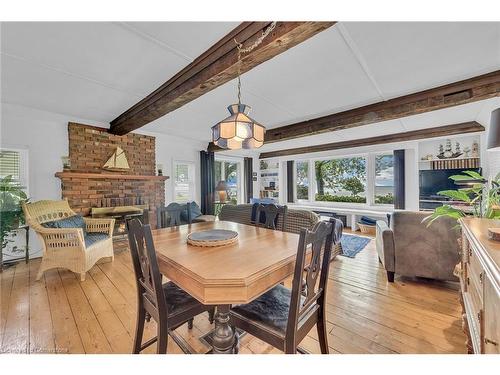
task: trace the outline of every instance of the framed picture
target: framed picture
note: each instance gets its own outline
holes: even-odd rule
[[[257,177],[257,172],[252,172],[252,176],[255,177]]]
[[[257,181],[257,177],[255,176],[253,177],[252,178],[253,181]]]

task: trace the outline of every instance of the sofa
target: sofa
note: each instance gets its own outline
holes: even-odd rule
[[[215,221],[216,217],[213,215],[202,215],[200,208],[196,202],[193,201],[182,204],[174,202],[165,207],[160,206],[156,208],[157,220],[157,226],[160,228],[176,225],[180,225],[211,221]]]
[[[316,223],[320,221],[320,216],[310,210],[296,209],[288,209],[286,220],[284,227],[284,231],[299,234],[302,228],[312,229]],[[254,225],[252,221],[252,204],[241,204],[237,205],[224,205],[219,215],[219,220],[236,222],[241,224]],[[332,259],[341,252],[341,249],[340,238],[332,250]],[[277,223],[277,227],[281,229],[283,222],[283,217],[279,214]]]
[[[454,267],[460,260],[458,239],[460,234],[456,227],[456,221],[445,216],[435,221],[429,226],[427,222],[422,223],[423,219],[431,214],[427,212],[397,211],[389,215],[389,225],[384,221],[376,221],[376,247],[379,259],[385,268],[389,282],[393,282],[395,273],[402,276],[421,277],[449,281],[455,281],[459,280],[453,275]]]

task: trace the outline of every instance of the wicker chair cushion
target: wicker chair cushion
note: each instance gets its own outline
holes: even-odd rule
[[[43,227],[56,229],[67,228],[82,228],[85,234],[86,225],[84,220],[82,216],[78,215],[74,215],[69,217],[58,220],[53,221],[49,221],[41,224]]]
[[[109,238],[109,235],[102,233],[92,232],[94,233],[85,233],[84,231],[84,237],[85,247],[87,248],[101,241],[105,240]]]
[[[177,314],[187,310],[199,304],[199,302],[175,284],[170,281],[163,285],[164,292],[167,303],[167,309],[169,314]]]
[[[238,305],[232,308],[233,312],[246,318],[257,322],[273,330],[283,334],[285,333],[287,325],[291,298],[291,290],[281,285],[278,285],[273,288],[248,304]]]

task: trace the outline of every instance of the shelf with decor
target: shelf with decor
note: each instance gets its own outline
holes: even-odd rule
[[[266,198],[271,198],[279,202],[279,187],[280,165],[278,160],[272,159],[265,160],[260,160],[260,193],[259,195],[261,199]]]

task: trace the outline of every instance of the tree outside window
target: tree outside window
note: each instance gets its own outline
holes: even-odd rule
[[[296,200],[309,200],[309,180],[308,176],[309,162],[307,161],[298,161],[295,163],[296,175]]]
[[[375,204],[394,204],[394,197],[393,193],[394,189],[394,159],[393,154],[385,154],[381,155],[377,155],[375,158],[375,177],[374,200]]]
[[[366,159],[363,157],[352,157],[348,158],[343,158],[328,160],[315,161],[315,170],[316,190],[315,201],[337,202],[358,203],[366,203],[366,184],[367,180],[366,167]]]

